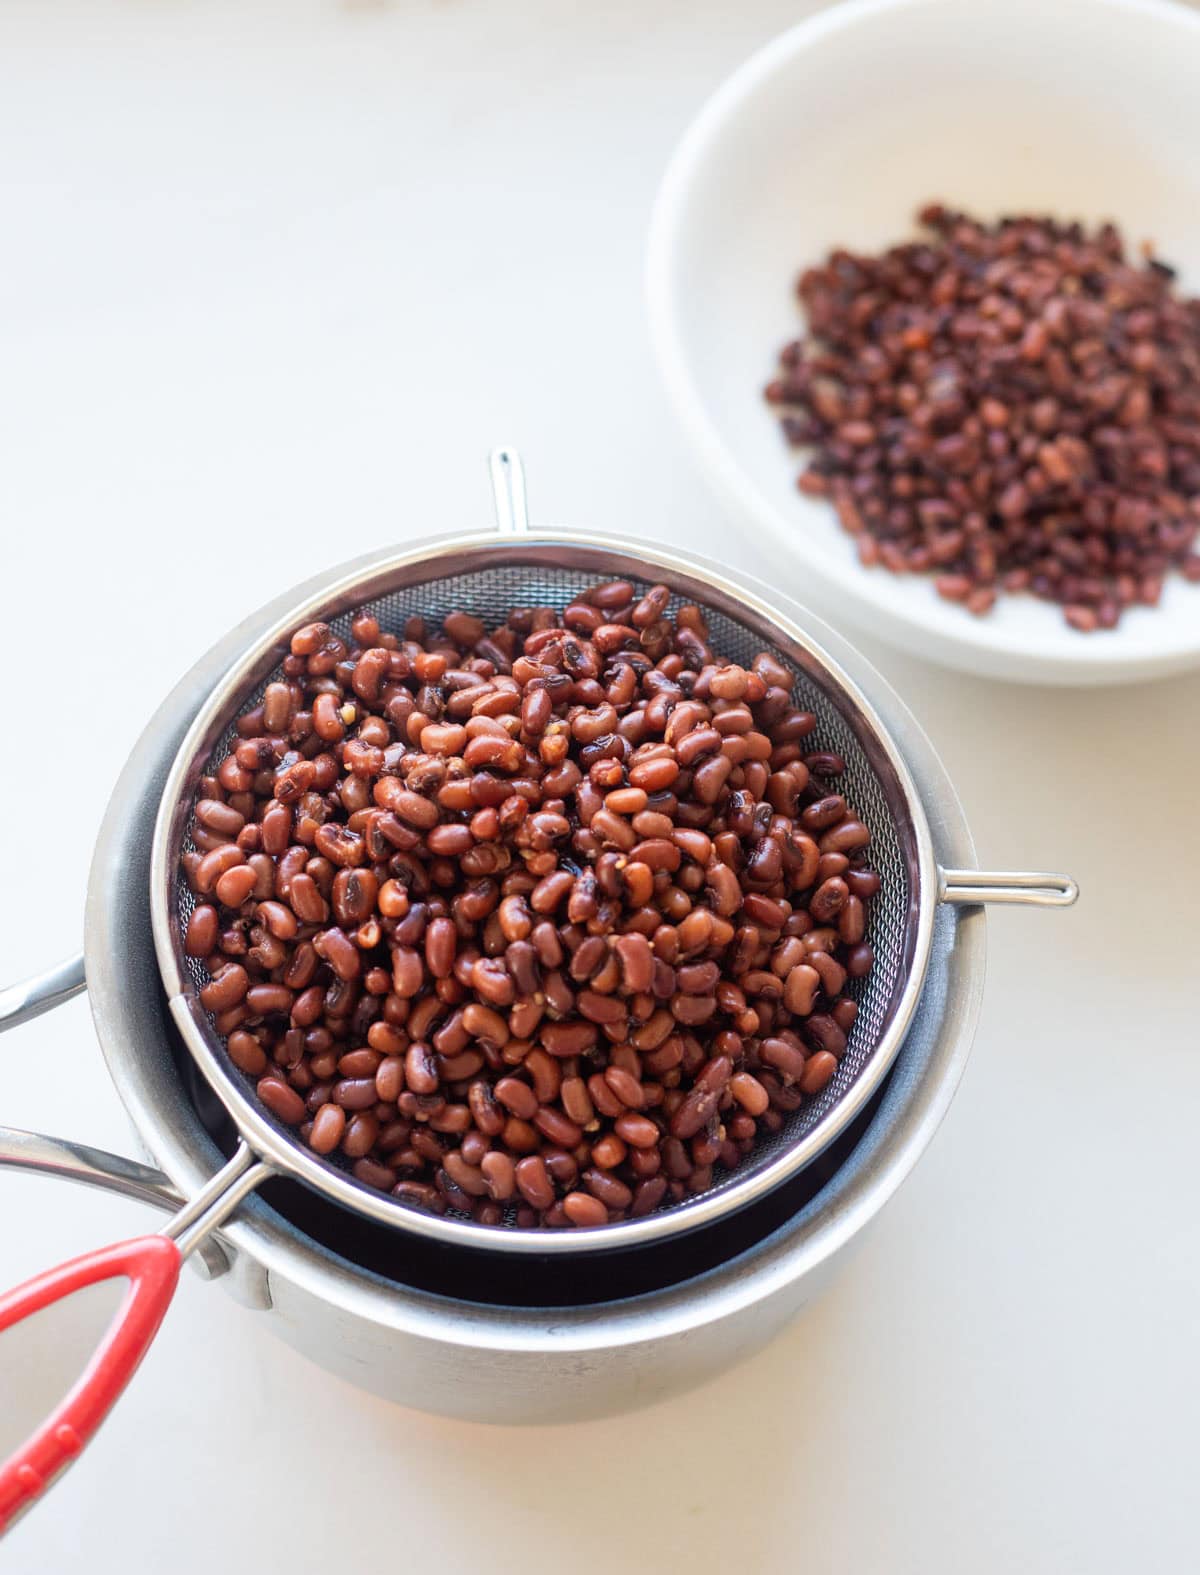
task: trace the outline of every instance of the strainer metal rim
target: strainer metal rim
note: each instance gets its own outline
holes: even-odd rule
[[[538,1255],[605,1251],[642,1245],[700,1227],[754,1202],[803,1169],[852,1121],[882,1082],[901,1046],[924,982],[940,881],[925,813],[907,766],[872,704],[835,660],[776,604],[762,582],[668,546],[571,528],[506,535],[492,531],[443,534],[339,565],[308,595],[255,640],[229,668],[198,711],[176,754],[155,819],[150,870],[150,908],[156,955],[171,1015],[191,1055],[248,1146],[269,1170],[302,1182],[334,1202],[401,1231],[410,1231],[449,1246]],[[386,579],[419,566],[433,579],[446,576],[455,557],[499,551],[517,562],[535,553],[577,553],[582,549],[661,570],[676,582],[689,579],[704,593],[701,598],[731,613],[751,613],[787,640],[798,663],[811,672],[835,703],[852,713],[854,733],[867,736],[895,776],[909,817],[916,858],[910,903],[910,963],[891,1018],[849,1088],[811,1131],[754,1172],[648,1216],[582,1231],[555,1231],[487,1226],[421,1211],[361,1184],[308,1151],[239,1086],[219,1051],[206,1015],[183,971],[174,896],[178,879],[177,855],[195,784],[197,762],[207,758],[239,700],[279,661],[295,628],[333,607],[356,605],[386,593]]]

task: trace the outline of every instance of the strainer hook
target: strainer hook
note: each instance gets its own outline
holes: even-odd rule
[[[525,535],[529,533],[529,526],[524,468],[519,453],[511,447],[502,446],[493,450],[489,457],[489,466],[498,531],[503,536]]]
[[[959,905],[988,903],[1017,904],[1044,907],[1065,907],[1074,904],[1079,894],[1078,884],[1068,876],[1043,872],[990,872],[970,870],[942,869],[939,873],[939,900]]]

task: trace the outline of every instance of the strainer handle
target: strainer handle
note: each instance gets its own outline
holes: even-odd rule
[[[956,904],[1019,904],[1043,907],[1064,907],[1072,905],[1078,899],[1079,891],[1076,881],[1064,875],[1044,872],[990,872],[970,870],[944,869],[940,871],[940,900]]]
[[[8,1459],[0,1462],[0,1536],[61,1474],[82,1451],[131,1380],[163,1320],[177,1286],[181,1264],[271,1171],[243,1142],[226,1165],[155,1234],[138,1237],[88,1253],[38,1276],[0,1298],[0,1333],[79,1290],[112,1278],[128,1280],[127,1295],[81,1377],[54,1411]]]
[[[176,1243],[158,1234],[121,1242],[77,1258],[32,1279],[0,1299],[0,1333],[75,1292],[106,1280],[124,1277],[129,1286],[121,1306],[83,1376],[45,1422],[9,1459],[0,1464],[0,1535],[62,1474],[81,1452],[130,1381],[160,1326],[178,1282],[183,1257]]]
[[[506,536],[528,534],[529,526],[524,468],[519,453],[511,447],[497,447],[489,455],[489,464],[498,532]]]
[[[86,989],[83,954],[79,954],[42,973],[0,991],[0,1032],[16,1027],[50,1010]]]

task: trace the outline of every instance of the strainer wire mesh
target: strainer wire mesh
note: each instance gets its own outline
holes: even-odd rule
[[[886,790],[851,719],[812,674],[800,668],[783,646],[765,638],[762,631],[703,601],[699,602],[710,627],[710,646],[717,656],[748,666],[757,652],[767,649],[794,674],[794,703],[816,715],[816,729],[805,742],[807,752],[832,751],[844,758],[846,770],[831,788],[843,794],[872,831],[868,860],[880,876],[881,887],[869,910],[868,938],[874,948],[874,964],[867,977],[847,984],[859,1010],[837,1072],[825,1089],[789,1116],[778,1134],[761,1134],[754,1149],[732,1173],[717,1169],[706,1198],[719,1194],[809,1136],[846,1096],[866,1068],[899,1004],[910,964],[910,930],[917,903],[913,883],[912,827],[894,789]],[[513,607],[547,605],[559,610],[605,575],[593,567],[569,568],[511,560],[487,567],[411,583],[361,604],[388,631],[400,634],[408,618],[422,616],[433,632],[449,612],[464,610],[476,614],[491,627],[503,622]],[[192,780],[215,769],[236,740],[236,719],[260,703],[267,683],[282,675],[278,665],[249,692],[205,761],[198,764]],[[183,934],[196,901],[185,881],[175,881],[176,936]],[[254,1099],[253,1082],[232,1065],[210,1017],[207,1027],[229,1077]],[[196,992],[208,978],[200,960],[184,956],[177,946],[177,961]],[[639,596],[654,583],[671,583],[669,571],[633,580]],[[349,642],[349,624],[357,607],[327,620]],[[664,1207],[673,1213],[686,1211],[695,1198]],[[671,614],[691,597],[672,594]],[[349,1165],[336,1156],[322,1162],[348,1171]],[[189,830],[185,830],[181,849],[193,848]],[[183,825],[190,827],[194,794]]]

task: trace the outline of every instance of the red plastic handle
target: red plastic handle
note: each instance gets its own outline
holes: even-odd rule
[[[0,1534],[82,1451],[132,1377],[161,1324],[178,1281],[182,1258],[175,1241],[156,1234],[132,1239],[76,1258],[31,1280],[0,1298],[0,1333],[76,1291],[110,1278],[128,1277],[130,1289],[86,1370],[64,1400],[39,1429],[0,1468]]]

